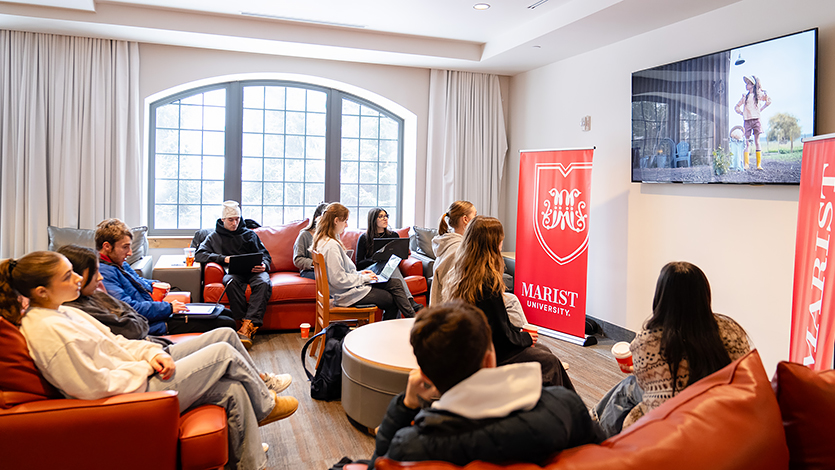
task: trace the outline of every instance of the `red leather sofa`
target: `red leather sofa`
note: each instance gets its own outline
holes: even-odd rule
[[[0,437],[0,468],[15,469],[165,469],[184,469],[193,470],[222,468],[228,460],[228,447],[225,409],[212,405],[202,406],[180,416],[177,392],[156,392],[125,394],[98,400],[66,399],[40,375],[29,355],[25,340],[17,328],[0,317]]]
[[[315,314],[315,280],[300,277],[298,270],[293,263],[294,243],[300,232],[308,223],[308,219],[279,226],[261,227],[254,230],[270,253],[272,260],[269,273],[272,284],[272,294],[267,306],[262,329],[269,330],[279,330],[298,329],[301,323],[314,324]],[[427,284],[420,261],[411,257],[401,262],[400,268],[416,302],[426,305]],[[222,267],[215,263],[207,263],[204,274],[203,302],[216,303],[223,290],[222,282],[224,271]],[[342,236],[342,241],[348,249],[354,249],[363,230],[346,230]],[[396,230],[402,238],[409,238],[409,228]],[[224,293],[220,303],[228,305],[228,298]],[[382,312],[378,309],[377,320],[381,318]],[[247,287],[247,297],[251,293]]]
[[[831,441],[831,431],[835,417],[835,371],[814,372],[801,365],[784,362],[779,364],[773,380],[769,382],[757,351],[752,352],[712,375],[692,385],[619,435],[612,437],[599,445],[591,444],[564,451],[553,456],[544,468],[551,470],[634,470],[661,469],[691,470],[807,469],[835,469],[835,448]],[[398,462],[382,458],[374,467],[380,470],[413,469],[453,470],[463,468],[469,470],[536,470],[543,467],[532,464],[495,465],[477,461],[463,467],[441,462]]]

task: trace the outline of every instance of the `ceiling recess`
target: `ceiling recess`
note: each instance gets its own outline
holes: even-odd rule
[[[548,2],[550,0],[540,0],[528,6],[527,8],[532,10]]]
[[[289,17],[265,14],[253,12],[242,12],[239,13],[245,16],[249,16],[272,19],[286,21],[298,22],[321,25],[364,29],[368,27],[366,25],[345,23],[333,22],[318,20],[301,18]]]

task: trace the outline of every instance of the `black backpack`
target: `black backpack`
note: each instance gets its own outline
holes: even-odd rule
[[[311,383],[311,398],[328,401],[341,398],[341,391],[342,373],[341,369],[342,355],[342,344],[345,337],[356,322],[334,322],[309,339],[302,349],[301,354],[302,364],[306,374]],[[313,341],[324,334],[325,347],[319,364],[314,375],[306,368],[305,361],[308,348]]]

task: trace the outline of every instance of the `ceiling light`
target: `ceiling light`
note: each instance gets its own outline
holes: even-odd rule
[[[478,3],[474,5],[473,8],[477,10],[486,10],[490,8],[491,6],[490,4],[484,3]]]

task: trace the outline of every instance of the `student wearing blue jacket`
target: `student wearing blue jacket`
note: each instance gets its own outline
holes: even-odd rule
[[[121,220],[113,218],[105,220],[98,225],[95,236],[96,246],[100,259],[100,270],[105,288],[110,295],[128,304],[141,315],[148,319],[150,329],[148,334],[155,335],[176,334],[208,331],[220,327],[229,327],[235,329],[235,321],[231,318],[222,315],[209,319],[192,317],[190,322],[186,317],[173,317],[174,313],[186,313],[188,309],[186,305],[179,301],[154,301],[151,296],[154,280],[147,280],[137,275],[125,260],[132,254],[131,247],[132,234],[127,226]]]

